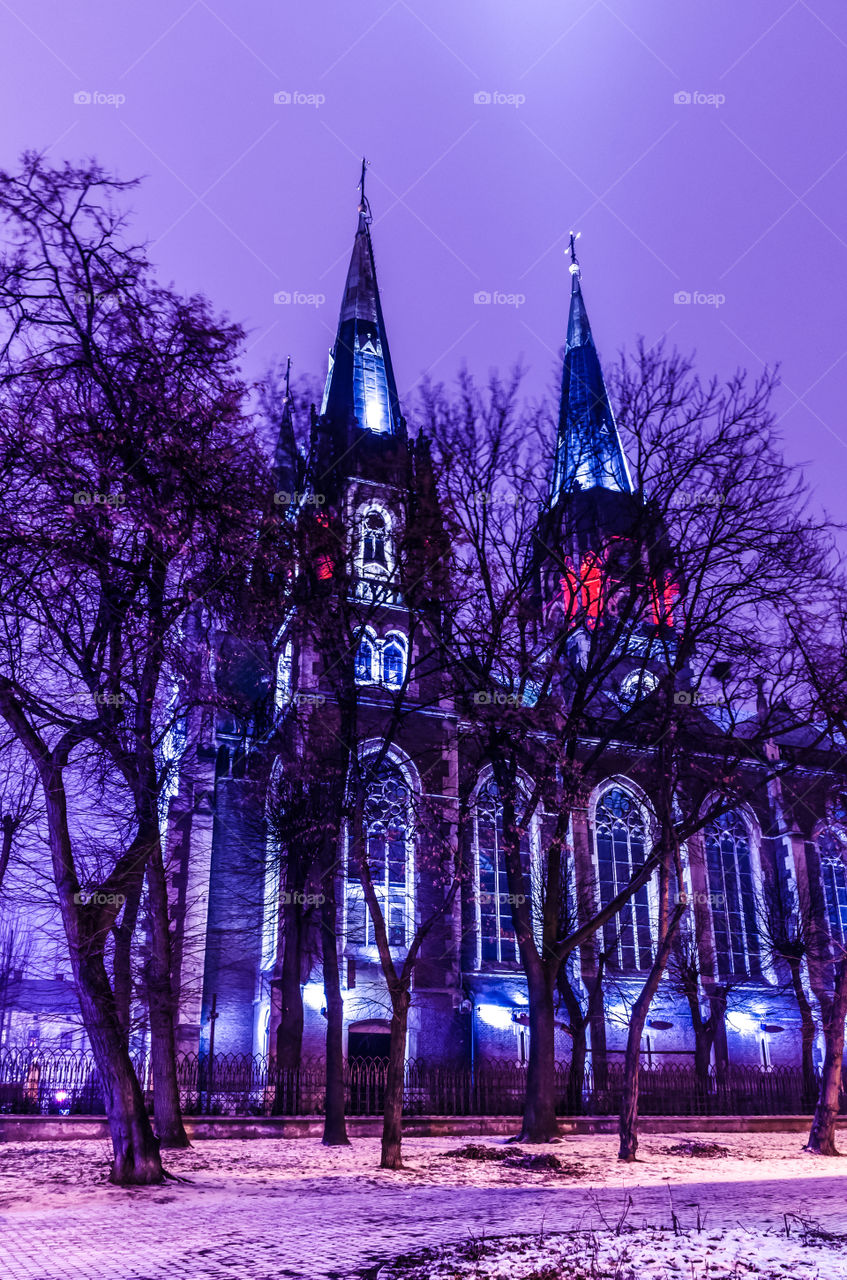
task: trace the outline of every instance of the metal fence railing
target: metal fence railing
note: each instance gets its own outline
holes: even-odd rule
[[[806,1081],[800,1068],[739,1066],[701,1076],[690,1065],[642,1066],[639,1082],[639,1108],[642,1115],[690,1116],[803,1114],[814,1109],[818,1083]],[[304,1061],[298,1069],[278,1069],[273,1059],[230,1054],[204,1055],[183,1054],[177,1059],[181,1101],[185,1114],[317,1116],[324,1110],[324,1067],[321,1061]],[[79,1051],[36,1049],[0,1050],[0,1113],[67,1114],[103,1114],[103,1092],[92,1054]],[[526,1066],[505,1063],[449,1068],[410,1059],[406,1065],[404,1111],[410,1115],[458,1116],[520,1115],[526,1087]],[[608,1065],[601,1074],[587,1069],[580,1088],[573,1087],[567,1063],[556,1067],[557,1110],[561,1114],[615,1114],[620,1107],[623,1073],[619,1064]],[[344,1065],[347,1113],[361,1116],[380,1114],[383,1105],[387,1067],[384,1059],[353,1060]],[[137,1058],[134,1065],[148,1101],[153,1102],[149,1059]],[[847,1094],[842,1093],[842,1110],[847,1110]]]

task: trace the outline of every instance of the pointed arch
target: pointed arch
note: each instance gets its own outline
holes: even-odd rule
[[[471,799],[473,811],[472,835],[473,843],[473,890],[476,936],[476,967],[514,965],[520,964],[520,957],[511,917],[511,900],[503,850],[502,805],[498,795],[492,766],[488,765],[480,771]],[[520,852],[525,880],[530,888],[531,906],[536,897],[540,836],[540,816],[535,812],[522,839]],[[532,782],[523,771],[519,776],[519,784],[524,796],[531,794]]]
[[[704,825],[703,832],[706,875],[713,933],[715,978],[762,979],[763,971],[757,912],[757,905],[762,899],[763,879],[761,861],[761,829],[749,805],[738,803]],[[715,803],[714,795],[707,799],[704,809]]]
[[[360,768],[372,757],[384,755],[377,771],[367,780],[363,809],[365,851],[372,881],[385,920],[390,946],[400,948],[408,946],[415,927],[415,798],[422,791],[418,772],[406,754],[392,746],[383,752],[383,743],[376,738],[361,744],[358,755]],[[344,938],[346,947],[356,950],[375,948],[375,937],[357,866],[351,856],[349,837],[345,842]]]
[[[655,815],[644,791],[630,777],[614,775],[600,782],[590,796],[589,808],[599,907],[607,906],[625,886],[636,869],[644,862],[655,835]],[[652,966],[655,949],[656,919],[655,887],[652,880],[639,889],[622,909],[603,926],[603,950],[609,957],[609,968],[622,974],[643,972]]]

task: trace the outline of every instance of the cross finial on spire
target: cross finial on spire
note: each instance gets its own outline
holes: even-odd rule
[[[359,183],[360,197],[360,202],[358,208],[358,212],[360,216],[360,229],[371,222],[372,217],[369,204],[365,194],[365,182],[368,163],[364,156],[362,162],[361,174]]]
[[[580,238],[581,233],[571,231],[569,237],[569,246],[568,250],[571,259],[570,272],[574,277],[579,277],[581,274],[576,252],[576,240]]]

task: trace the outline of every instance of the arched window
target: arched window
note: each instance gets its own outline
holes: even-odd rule
[[[364,834],[364,852],[374,890],[384,917],[390,947],[408,946],[412,923],[412,865],[411,794],[408,784],[398,769],[385,765],[368,786],[363,812]],[[375,942],[373,924],[365,901],[355,857],[349,856],[348,864],[348,941],[355,945],[372,946]]]
[[[373,635],[370,631],[366,631],[360,638],[355,660],[355,680],[360,683],[373,683],[375,678],[374,674],[376,651],[376,645]]]
[[[620,786],[615,785],[607,789],[600,797],[595,814],[595,838],[601,907],[608,905],[626,885],[635,871],[645,860],[647,835],[639,804],[634,797]],[[603,928],[603,949],[610,958],[609,967],[625,973],[650,969],[653,960],[649,892],[645,884]]]
[[[277,674],[275,694],[275,704],[278,709],[282,709],[290,698],[292,686],[292,643],[289,638],[279,656],[277,663]]]
[[[400,632],[390,632],[386,637],[382,649],[382,679],[384,684],[389,687],[398,687],[402,685],[405,676],[407,647],[405,637]]]
[[[847,852],[847,842],[841,834],[832,828],[827,828],[819,835],[818,842],[824,898],[827,920],[832,940],[843,945],[847,940]]]
[[[363,515],[361,524],[362,567],[365,574],[388,574],[390,567],[389,558],[387,521],[383,513],[376,509],[370,509]]]
[[[479,789],[475,807],[475,831],[477,886],[477,918],[479,933],[479,956],[482,963],[517,963],[519,959],[518,945],[512,924],[511,901],[503,845],[503,811],[496,783],[491,779]],[[529,834],[525,833],[521,839],[520,853],[525,883],[530,885],[531,867]]]
[[[742,815],[737,810],[731,810],[707,824],[705,831],[706,860],[714,934],[717,974],[721,978],[734,976],[755,977],[761,976],[761,963],[756,916],[756,891],[750,833]]]

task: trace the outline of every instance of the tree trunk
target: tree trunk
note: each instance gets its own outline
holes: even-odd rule
[[[132,945],[136,927],[143,883],[144,869],[141,865],[138,875],[128,889],[121,917],[121,923],[113,927],[114,948],[112,965],[113,977],[113,984],[117,1014],[125,1033],[128,1037],[131,1018],[132,986]]]
[[[322,881],[324,900],[321,906],[322,957],[327,1019],[326,1036],[326,1069],[325,1118],[323,1144],[331,1146],[350,1145],[346,1130],[343,1040],[343,1006],[339,970],[335,869],[333,865]]]
[[[802,975],[802,961],[793,959],[789,963],[792,988],[801,1018],[801,1059],[804,1093],[804,1103],[807,1098],[811,1104],[817,1094],[817,1081],[814,1066],[814,1043],[816,1030],[813,1009],[803,986]]]
[[[176,1061],[176,1046],[174,1028],[175,1006],[172,973],[172,943],[170,929],[167,886],[158,821],[151,823],[147,878],[151,925],[151,940],[149,960],[146,969],[146,981],[150,1019],[154,1114],[156,1128],[161,1146],[167,1148],[187,1148],[190,1144],[182,1119]]]
[[[84,1025],[89,1036],[103,1092],[113,1149],[113,1158],[109,1180],[116,1185],[155,1185],[164,1181],[158,1141],[153,1132],[140,1087],[117,1015],[102,952],[98,947],[86,947],[87,954],[80,956],[71,942],[71,957]]]
[[[555,1019],[552,983],[543,964],[527,966],[530,1028],[529,1056],[525,1103],[522,1126],[517,1141],[547,1143],[558,1136],[555,1090]]]
[[[391,991],[392,1007],[392,1017],[390,1031],[389,1056],[384,1103],[384,1113],[380,1167],[390,1169],[402,1169],[402,1114],[405,1077],[405,1054],[408,1012],[410,1001],[410,992],[405,988]]]
[[[620,1139],[619,1160],[633,1163],[637,1157],[638,1138],[637,1133],[639,1080],[641,1041],[648,1012],[668,962],[676,929],[685,907],[685,903],[678,903],[671,916],[647,979],[633,1007],[629,1028],[624,1060],[623,1090],[619,1123],[619,1133]]]
[[[82,903],[69,828],[62,767],[27,723],[16,702],[6,694],[0,700],[1,713],[29,751],[39,771],[44,797],[52,868],[83,1022],[90,1040],[104,1096],[113,1147],[110,1181],[120,1185],[159,1185],[164,1179],[158,1143],[152,1129],[119,1018],[104,959],[105,940],[115,918],[96,905]],[[66,758],[69,748],[60,744],[55,751]]]
[[[283,920],[283,955],[280,979],[280,994],[281,1002],[280,1021],[277,1032],[276,1058],[278,1069],[295,1071],[301,1064],[304,1023],[304,1013],[301,980],[302,964],[302,907],[296,903],[285,905]]]
[[[835,1131],[839,1108],[842,1079],[845,1036],[845,1018],[847,1014],[847,960],[843,960],[837,965],[834,995],[824,1024],[825,1044],[825,1054],[819,1096],[806,1149],[813,1153],[831,1156],[839,1155],[835,1142]]]

